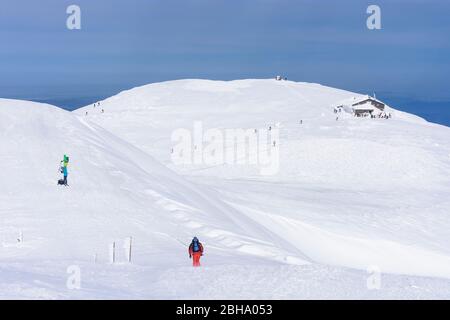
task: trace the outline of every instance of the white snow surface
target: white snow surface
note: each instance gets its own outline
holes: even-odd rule
[[[198,299],[450,299],[450,128],[430,123],[418,117],[387,107],[393,119],[355,118],[345,113],[333,113],[333,104],[360,94],[314,84],[269,80],[228,81],[182,80],[151,84],[126,91],[93,105],[69,112],[50,105],[0,98],[0,299]],[[171,161],[172,133],[181,128],[192,130],[196,121],[201,121],[204,130],[238,128],[261,131],[271,125],[280,135],[276,148],[279,152],[279,171],[273,175],[261,175],[256,165],[176,165]],[[206,247],[201,268],[192,268],[186,248],[193,236],[198,236]],[[69,187],[57,186],[59,163],[65,153],[69,155]],[[67,286],[74,266],[80,271],[81,289],[73,289]],[[133,238],[132,263],[126,261],[129,236]],[[116,242],[116,263],[110,263],[109,247]],[[370,285],[374,278],[379,280],[377,289]]]

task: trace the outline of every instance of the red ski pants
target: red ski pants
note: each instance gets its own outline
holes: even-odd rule
[[[193,266],[195,267],[199,267],[200,265],[200,261],[201,253],[199,252],[194,252],[192,255],[193,262]]]

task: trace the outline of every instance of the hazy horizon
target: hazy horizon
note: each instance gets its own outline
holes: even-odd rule
[[[377,97],[389,105],[399,110],[415,114],[431,122],[443,125],[450,126],[450,100],[422,100],[419,98],[414,99],[406,96],[399,96],[391,92],[376,92]],[[0,97],[1,98],[20,99],[51,104],[66,110],[71,111],[105,99],[115,95],[122,91],[130,89],[134,87],[127,87],[125,88],[114,88],[106,89],[104,95],[90,96],[63,95],[45,96],[34,95],[36,96],[7,95]],[[369,92],[358,92],[360,93],[373,94]],[[342,89],[349,90],[344,88],[337,88]]]

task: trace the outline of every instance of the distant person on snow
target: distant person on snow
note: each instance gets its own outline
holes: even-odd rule
[[[61,167],[60,171],[63,175],[63,179],[59,180],[58,183],[58,184],[67,186],[68,184],[67,178],[68,176],[68,171],[67,167],[69,162],[69,157],[66,155],[64,155],[64,157],[62,161],[61,162]]]
[[[63,181],[65,186],[69,185],[68,184],[68,179],[67,181],[68,175],[68,171],[67,166],[64,166],[63,169]]]
[[[203,246],[200,242],[197,237],[194,237],[189,247],[189,257],[193,259],[193,266],[195,267],[199,267],[200,265],[200,258],[203,254],[204,248],[203,250]]]

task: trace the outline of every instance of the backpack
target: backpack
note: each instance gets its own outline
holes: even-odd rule
[[[192,248],[193,252],[199,252],[200,250],[200,244],[198,240],[197,241],[193,241],[192,244]]]

